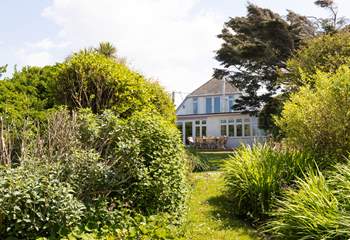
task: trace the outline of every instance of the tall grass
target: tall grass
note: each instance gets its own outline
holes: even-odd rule
[[[305,170],[309,168],[313,161],[308,155],[296,151],[278,150],[268,145],[257,145],[252,148],[248,146],[243,147],[237,150],[233,157],[227,161],[224,166],[224,173],[228,196],[232,201],[232,208],[234,213],[255,221],[261,220],[267,217],[272,205],[281,194],[282,190],[292,184],[295,178],[302,175]]]
[[[350,239],[350,217],[349,212],[345,210],[343,204],[338,200],[340,195],[337,196],[336,190],[331,187],[325,177],[320,173],[316,173],[310,172],[305,180],[299,179],[296,181],[297,185],[297,189],[289,189],[286,193],[283,199],[278,201],[276,210],[272,213],[273,219],[266,226],[266,232],[272,234],[275,238],[280,239]]]

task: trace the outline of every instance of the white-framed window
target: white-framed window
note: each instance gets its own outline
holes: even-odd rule
[[[202,137],[207,135],[207,131],[206,120],[196,120],[195,123],[195,136],[198,137]]]
[[[227,120],[221,120],[220,123],[221,123],[220,126],[220,132],[221,136],[228,136],[227,131]]]
[[[198,97],[193,97],[193,114],[198,114]]]
[[[234,96],[228,96],[228,107],[227,111],[229,112],[233,112],[234,110],[234,102],[235,104],[234,100]]]
[[[212,97],[206,97],[206,113],[212,113]]]
[[[246,118],[242,119],[240,118],[236,118],[238,119],[224,119],[220,120],[220,132],[221,136],[238,137],[247,137],[252,136],[251,124],[251,120],[250,118]]]

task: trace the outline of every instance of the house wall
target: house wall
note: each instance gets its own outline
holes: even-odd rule
[[[185,133],[185,122],[192,122],[192,136],[187,136],[183,135],[183,141],[186,142],[186,138],[191,137],[195,137],[195,133],[196,121],[201,121],[206,120],[206,136],[213,136],[217,137],[221,136],[221,124],[222,126],[221,120],[233,120],[242,119],[243,122],[245,118],[250,120],[250,136],[238,136],[228,137],[228,141],[226,147],[229,148],[234,148],[242,144],[252,145],[256,142],[265,142],[265,137],[264,132],[258,128],[258,119],[247,114],[235,113],[227,113],[220,115],[215,115],[215,114],[207,116],[191,116],[191,118],[186,118],[179,116],[177,123],[182,126],[182,132]],[[225,126],[228,124],[224,124]]]
[[[228,96],[233,96],[234,100],[238,99],[241,94],[240,93],[237,93],[229,95],[222,96],[224,95],[217,95],[199,96],[197,97],[198,105],[198,114],[205,114],[206,112],[206,98],[209,97],[215,98],[213,97],[218,96],[220,97],[220,112],[229,112],[230,110],[228,105],[229,103]],[[189,96],[191,97],[187,97],[177,110],[177,115],[185,115],[194,114],[193,103],[194,103],[193,98],[195,97]],[[212,99],[212,106],[214,106],[214,102]]]

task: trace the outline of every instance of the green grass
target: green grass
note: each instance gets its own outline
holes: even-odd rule
[[[187,217],[187,221],[185,225],[185,230],[186,234],[185,239],[192,240],[232,240],[230,239],[249,240],[258,239],[254,230],[230,214],[233,212],[228,209],[231,207],[225,198],[222,194],[223,190],[224,182],[221,172],[205,172],[201,173],[193,173],[193,190],[189,205],[189,212]],[[219,157],[226,156],[226,155],[215,153],[205,154],[211,158],[208,160],[214,164],[220,163],[223,159]]]
[[[202,161],[207,163],[209,166],[210,170],[216,170],[220,169],[224,161],[231,157],[233,154],[233,152],[197,152],[198,156],[200,157]]]

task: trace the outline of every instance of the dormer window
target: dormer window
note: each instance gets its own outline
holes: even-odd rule
[[[220,97],[218,96],[216,97],[214,97],[214,113],[220,113]]]
[[[193,114],[198,114],[198,97],[194,97],[193,100]]]
[[[206,100],[206,113],[212,113],[212,98],[211,97],[207,97]]]
[[[234,110],[233,105],[234,107],[234,96],[229,96],[228,99],[228,112],[233,112]]]

